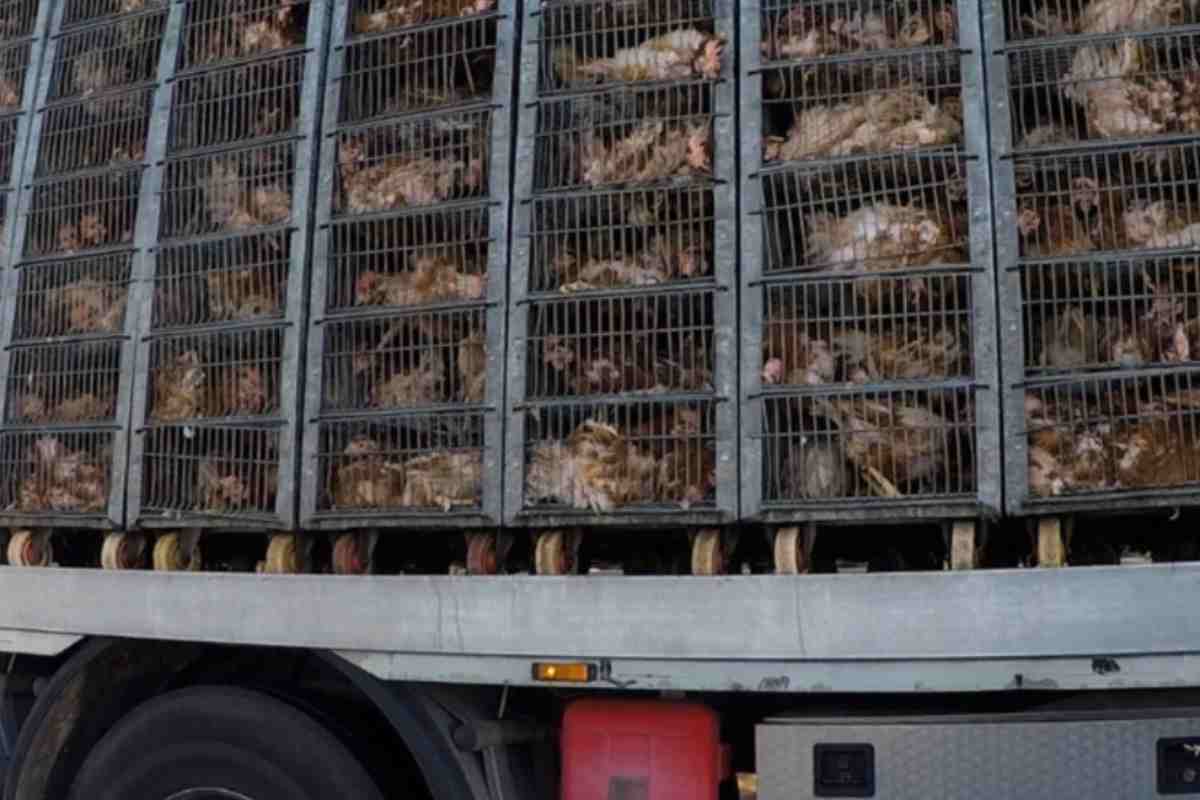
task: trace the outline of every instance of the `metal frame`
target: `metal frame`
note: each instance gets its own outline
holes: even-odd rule
[[[516,0],[501,0],[497,5],[496,53],[491,99],[468,104],[416,110],[387,119],[422,118],[447,111],[479,109],[481,104],[491,111],[492,127],[489,145],[489,186],[486,198],[362,215],[367,220],[427,214],[438,210],[486,209],[489,215],[488,281],[484,300],[476,305],[486,307],[487,355],[486,396],[483,404],[466,413],[483,414],[482,492],[479,508],[444,513],[393,509],[352,511],[318,510],[323,478],[321,469],[322,429],[325,422],[355,422],[458,412],[456,408],[441,406],[396,411],[324,413],[322,407],[325,321],[410,314],[408,309],[396,308],[333,312],[327,310],[334,195],[337,185],[337,135],[346,129],[376,125],[376,120],[343,124],[340,120],[340,94],[353,0],[336,0],[327,68],[318,183],[306,359],[300,525],[306,529],[343,530],[362,528],[463,529],[500,526],[503,466],[504,349],[506,320],[510,179],[512,144],[512,88],[518,19]],[[455,24],[451,21],[434,21],[414,28]],[[393,30],[379,36],[395,35]]]
[[[157,254],[161,252],[160,235],[163,173],[174,154],[167,153],[176,76],[196,74],[279,56],[273,51],[250,58],[180,70],[188,0],[172,2],[171,51],[163,97],[157,105],[151,134],[156,193],[147,210],[145,254],[139,276],[140,285],[138,327],[134,333],[138,357],[130,417],[135,435],[131,438],[128,489],[128,516],[130,528],[191,528],[247,530],[294,529],[297,523],[296,508],[297,455],[301,408],[300,375],[308,284],[308,261],[312,227],[311,194],[314,181],[324,60],[330,12],[330,0],[310,0],[304,49],[304,74],[295,132],[268,141],[289,143],[295,150],[295,172],[292,185],[291,216],[283,231],[290,239],[288,278],[283,317],[158,329],[152,328]],[[284,332],[280,368],[278,413],[258,419],[241,418],[228,422],[218,418],[193,423],[194,427],[216,430],[278,430],[278,482],[272,519],[255,513],[149,515],[143,512],[146,433],[155,423],[147,418],[150,383],[150,353],[155,339],[168,334],[197,334],[281,328]],[[275,230],[269,227],[190,238],[171,239],[169,245],[222,240]],[[260,145],[265,140],[255,139],[188,151],[186,155],[231,152]]]
[[[1131,379],[1195,371],[1196,361],[1166,367],[1063,373],[1050,376],[1026,377],[1025,355],[1027,331],[1025,327],[1016,186],[1009,54],[1016,51],[1087,45],[1124,38],[1123,34],[1007,39],[1004,3],[981,3],[984,49],[987,54],[987,91],[990,98],[990,156],[992,164],[994,235],[1000,340],[1009,344],[998,352],[1004,437],[1002,449],[1006,514],[1018,516],[1080,512],[1103,512],[1177,507],[1200,504],[1200,494],[1193,486],[1083,492],[1071,495],[1039,497],[1030,493],[1025,395],[1026,387],[1053,387],[1106,379]],[[1028,155],[1111,153],[1152,143],[1165,146],[1197,140],[1194,135],[1175,134],[1145,139],[1092,139],[1059,146],[1031,148]],[[1137,259],[1134,251],[1055,257],[1054,263],[1102,264]],[[1161,34],[1162,30],[1130,31],[1131,38],[1143,39]],[[1167,29],[1171,33],[1196,33],[1196,25]]]
[[[139,277],[147,261],[146,249],[151,242],[157,184],[153,147],[156,121],[152,120],[144,159],[129,166],[142,170],[133,244],[87,252],[83,256],[110,252],[130,252],[133,260],[126,302],[125,325],[121,336],[120,377],[114,417],[108,423],[55,425],[4,426],[3,433],[36,433],[49,430],[60,433],[113,433],[108,508],[103,512],[82,512],[31,514],[0,510],[0,523],[17,526],[122,529],[125,524],[125,491],[129,429],[127,412],[134,373],[134,342],[139,304]],[[26,259],[23,253],[32,196],[35,187],[34,174],[45,112],[29,114],[23,177],[18,195],[18,211],[22,224],[16,226],[10,240],[13,262],[50,263],[63,257],[57,256]],[[64,29],[62,25],[65,4],[42,3],[39,14],[45,16],[52,5],[53,9],[36,88],[36,109],[45,109],[54,78],[53,66],[61,36],[117,23],[109,18],[92,24]],[[0,353],[0,375],[8,375],[12,359],[12,340],[20,272],[16,268],[7,271],[0,332],[0,341],[6,345]],[[168,14],[159,51],[153,108],[161,109],[174,57],[173,34],[179,23],[173,8]],[[44,178],[45,181],[58,181],[70,176],[96,174],[99,169]],[[7,413],[8,396],[0,398],[0,419]],[[163,12],[157,7],[131,16],[145,16]]]
[[[798,522],[900,524],[912,521],[999,516],[1002,505],[1001,472],[997,465],[1000,446],[996,319],[993,272],[990,168],[988,162],[988,123],[978,5],[971,0],[957,0],[964,135],[969,211],[971,306],[974,318],[972,363],[975,375],[965,380],[870,384],[853,390],[870,392],[897,389],[965,389],[973,394],[975,414],[975,495],[954,499],[912,497],[898,500],[857,498],[798,501],[771,507],[764,500],[764,399],[772,397],[818,396],[847,390],[841,383],[801,390],[764,390],[761,378],[764,313],[762,294],[765,284],[796,282],[796,276],[778,277],[765,275],[761,176],[764,169],[762,113],[763,89],[762,20],[757,8],[740,19],[741,86],[740,105],[742,207],[740,218],[742,237],[740,286],[741,320],[741,518],[770,523]],[[888,51],[871,51],[838,57],[848,61],[863,58],[877,59]]]
[[[712,0],[715,32],[725,37],[726,51],[720,79],[713,84],[713,171],[711,189],[714,210],[713,275],[708,290],[713,294],[714,344],[713,392],[702,394],[657,394],[630,399],[627,403],[667,403],[677,400],[707,400],[715,404],[716,503],[712,509],[631,509],[602,514],[581,510],[526,510],[525,503],[527,409],[537,407],[589,405],[587,396],[537,401],[526,400],[526,341],[531,297],[529,290],[531,213],[535,174],[533,166],[540,101],[539,78],[542,17],[539,4],[530,2],[525,10],[518,95],[519,115],[516,149],[507,372],[507,427],[505,451],[505,524],[524,527],[595,526],[616,527],[681,527],[732,523],[737,519],[738,494],[737,344],[739,333],[737,322],[737,147],[735,116],[737,38],[735,34],[736,3],[731,0]],[[550,100],[605,92],[604,85],[574,92],[561,91],[545,96]],[[580,197],[580,191],[540,193],[537,197]],[[598,296],[635,295],[638,290],[616,290]],[[669,284],[641,291],[658,292],[675,288]],[[655,187],[626,187],[639,193]],[[551,301],[556,295],[541,295],[536,299]],[[601,404],[612,404],[613,397],[602,397]],[[581,301],[587,295],[579,294],[568,298]]]

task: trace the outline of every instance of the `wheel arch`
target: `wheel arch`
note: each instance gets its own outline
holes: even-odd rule
[[[414,684],[385,684],[337,654],[326,651],[277,651],[209,645],[100,638],[81,641],[41,686],[17,738],[4,785],[3,800],[35,800],[66,795],[75,772],[95,743],[124,715],[144,701],[178,685],[174,680],[202,661],[240,655],[254,659],[276,652],[280,659],[314,658],[339,677],[348,688],[379,715],[395,738],[392,744],[403,747],[411,756],[434,800],[487,800],[490,795],[484,765],[478,754],[461,752],[453,745],[452,732],[465,715],[476,715],[477,704],[453,702],[453,693],[448,708],[435,697],[446,689]]]

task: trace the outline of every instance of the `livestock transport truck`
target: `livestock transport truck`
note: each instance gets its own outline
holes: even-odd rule
[[[1200,482],[1200,4],[1187,0],[201,0],[0,0],[0,523],[7,541],[0,577],[0,747],[5,800],[248,800],[425,797],[441,800],[652,800],[732,797],[1129,798],[1200,795],[1200,544],[1194,527]]]

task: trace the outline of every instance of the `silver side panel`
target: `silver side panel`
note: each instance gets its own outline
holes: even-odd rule
[[[898,724],[876,723],[800,722],[761,725],[757,731],[757,762],[760,800],[797,800],[817,797],[814,777],[814,749],[816,745],[860,743],[873,745],[875,791],[872,796],[881,800],[956,800],[975,797],[979,800],[1132,800],[1158,797],[1158,742],[1163,739],[1200,737],[1200,718],[1122,719],[1066,721],[1047,718],[1041,721],[998,722],[981,719],[948,723],[934,720]],[[1164,796],[1200,797],[1200,784],[1195,793]]]

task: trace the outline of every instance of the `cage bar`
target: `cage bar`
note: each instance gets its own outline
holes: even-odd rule
[[[760,12],[754,21],[759,41],[751,42],[754,54],[763,61],[810,59],[858,54],[870,51],[921,48],[953,47],[961,37],[964,42],[971,40],[959,30],[961,9],[953,0],[905,0],[898,2],[883,0],[820,0],[802,3],[791,0],[769,0],[760,4]]]
[[[164,6],[168,0],[66,0],[62,20],[62,28],[67,28],[101,21],[108,18],[141,12]]]
[[[1001,506],[995,312],[992,260],[986,113],[978,7],[972,2],[770,2],[757,14],[742,17],[742,108],[741,433],[741,517],[771,523],[871,524],[914,519],[951,520],[999,514]]]
[[[39,4],[38,0],[0,0],[0,43],[30,36],[34,34],[38,16]]]
[[[493,95],[499,14],[490,13],[465,17],[461,20],[408,32],[394,33],[348,42],[345,47],[343,70],[339,78],[340,123],[359,123],[389,116],[489,100]]]
[[[1024,46],[1006,52],[1014,148],[1017,152],[1069,147],[1080,144],[1200,135],[1200,32],[1107,36],[1091,39],[1082,44],[1074,42]]]
[[[106,172],[52,179],[35,184],[31,192],[24,255],[30,258],[73,254],[88,250],[126,245],[133,241],[137,216],[142,174],[142,167],[125,167]]]
[[[0,431],[0,460],[4,477],[0,482],[0,499],[7,519],[33,525],[65,524],[75,527],[110,524],[115,521],[104,519],[115,495],[120,493],[119,481],[114,474],[112,452],[115,442],[114,431],[98,429],[59,431]]]
[[[1004,41],[1018,42],[1067,37],[1089,37],[1159,29],[1200,23],[1200,8],[1193,3],[1147,2],[1113,2],[1109,0],[1004,0],[1003,29],[998,25],[994,35],[997,43]]]
[[[713,92],[710,84],[701,80],[653,88],[622,88],[584,95],[542,100],[538,103],[533,155],[534,169],[533,191],[540,192],[573,189],[591,189],[617,185],[664,184],[712,180],[714,158],[724,156],[715,154]]]
[[[164,167],[159,237],[165,239],[220,234],[236,234],[256,228],[282,225],[292,220],[296,143],[279,142],[255,147],[172,159]]]
[[[324,14],[324,4],[289,0],[186,0],[179,66],[181,72],[229,61],[268,56],[305,45],[312,9],[317,8]]]
[[[396,29],[439,23],[452,22],[456,19],[468,18],[494,12],[497,8],[497,0],[450,0],[433,3],[414,3],[407,0],[351,0],[345,4],[345,14],[341,16],[346,38],[376,34]]]
[[[124,167],[144,161],[146,139],[150,124],[155,87],[145,87],[124,93],[54,105],[43,111],[35,176],[39,178],[104,167]]]
[[[278,319],[285,317],[292,239],[273,233],[261,233],[236,237],[166,245],[157,249],[152,327],[157,329]]]
[[[23,101],[25,79],[29,69],[32,46],[30,42],[21,43],[0,47],[0,116],[20,112]]]
[[[124,332],[132,270],[133,253],[127,251],[93,256],[27,264],[19,267],[12,337],[13,342],[26,342],[63,337],[119,336]]]
[[[298,132],[301,99],[307,54],[292,53],[182,76],[175,82],[171,112],[168,152],[173,154],[201,148],[223,146],[245,141],[293,135]]]
[[[516,5],[512,0],[425,4],[343,0],[337,4],[324,107],[324,128],[331,133],[323,145],[307,352],[306,417],[301,521],[306,527],[332,529],[370,527],[470,529],[501,523],[503,355],[505,350],[511,93]]]
[[[371,213],[485,198],[489,193],[493,112],[490,108],[447,112],[344,130],[337,137],[337,186],[333,209],[338,215]]]
[[[156,425],[145,433],[142,479],[143,525],[169,527],[184,524],[279,527],[277,506],[279,501],[281,428],[271,426],[227,426],[202,424],[185,426]]]
[[[732,47],[717,30],[717,19],[712,0],[665,0],[653,3],[632,4],[626,9],[610,8],[569,0],[552,0],[541,5],[541,34],[537,43],[539,78],[538,88],[541,94],[591,89],[604,85],[697,79],[717,79],[721,74],[722,59],[731,57]]]
[[[65,33],[58,37],[47,101],[96,95],[116,89],[154,81],[157,76],[161,44],[166,27],[167,12],[160,11],[142,13]]]

